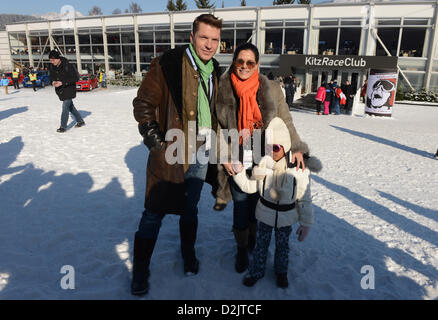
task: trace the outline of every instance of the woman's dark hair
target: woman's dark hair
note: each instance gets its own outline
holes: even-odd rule
[[[238,56],[241,51],[246,50],[251,50],[254,54],[256,62],[257,64],[259,61],[259,52],[256,46],[251,43],[247,42],[247,43],[241,45],[237,47],[234,53],[233,58],[233,62],[236,61]]]

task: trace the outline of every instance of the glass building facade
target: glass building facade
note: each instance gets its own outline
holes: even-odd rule
[[[230,65],[235,48],[241,44],[250,41],[259,47],[262,73],[272,71],[278,74],[280,56],[296,54],[313,55],[355,55],[398,56],[401,74],[399,84],[403,87],[438,89],[437,35],[433,27],[437,22],[437,1],[393,2],[389,3],[328,4],[261,7],[217,8],[212,13],[223,19],[221,40],[216,57],[224,69]],[[183,12],[95,17],[78,18],[73,29],[59,29],[59,21],[21,23],[7,26],[11,58],[16,66],[46,67],[49,62],[47,55],[50,49],[58,48],[69,60],[80,65],[80,70],[94,74],[101,70],[111,70],[115,77],[124,76],[139,76],[148,70],[153,59],[167,50],[189,43],[193,19],[204,10]],[[314,70],[297,70],[298,75],[308,84],[305,91],[313,91],[315,80],[322,76]],[[346,78],[334,70],[325,77]],[[39,28],[44,23],[47,27]]]

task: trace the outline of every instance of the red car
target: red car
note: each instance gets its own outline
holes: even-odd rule
[[[90,91],[98,87],[98,80],[96,76],[91,74],[82,74],[84,75],[80,75],[80,77],[79,81],[76,82],[76,90],[79,91]]]
[[[9,79],[9,85],[12,86],[13,84],[12,76],[12,72],[8,72],[4,74],[7,76],[5,77]],[[20,73],[18,81],[19,81],[19,84],[23,82],[24,77],[23,74]]]

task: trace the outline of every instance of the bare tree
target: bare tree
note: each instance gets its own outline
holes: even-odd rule
[[[129,12],[132,13],[140,13],[142,12],[142,8],[140,6],[137,2],[132,2],[129,6]]]
[[[88,13],[89,15],[90,16],[96,16],[101,15],[103,14],[101,8],[97,6],[93,6],[91,10],[90,9]]]
[[[311,0],[298,0],[298,4],[310,4],[311,2]]]
[[[194,0],[196,5],[198,9],[206,9],[215,8],[215,4],[211,4],[210,1],[211,0]]]
[[[117,8],[113,10],[112,13],[113,15],[120,14],[122,13],[121,9]]]

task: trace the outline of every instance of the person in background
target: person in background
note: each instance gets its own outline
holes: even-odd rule
[[[36,72],[32,69],[29,74],[29,79],[32,83],[32,87],[34,92],[36,91],[36,86],[37,76]]]
[[[5,89],[5,94],[8,95],[8,93],[9,79],[5,76],[7,75],[3,74],[0,82],[0,86],[4,87]]]
[[[340,114],[341,96],[343,94],[341,89],[336,83],[334,87],[335,93],[335,98],[334,103],[335,115],[339,115]],[[344,104],[345,102],[345,98],[343,102]]]
[[[58,134],[66,132],[69,113],[72,113],[77,122],[75,127],[80,127],[86,124],[85,123],[82,117],[73,104],[73,100],[76,96],[76,83],[79,79],[79,75],[74,65],[69,63],[69,62],[65,57],[61,57],[58,51],[54,50],[49,52],[49,58],[51,63],[49,71],[49,75],[51,83],[55,87],[55,91],[62,103],[61,124],[59,129],[57,129]]]
[[[107,83],[106,85],[107,78],[106,80],[106,75],[105,71],[102,71],[100,74],[99,80],[100,82],[100,86],[103,88],[107,88]]]
[[[352,107],[355,93],[353,88],[349,81],[347,80],[341,87],[342,92],[344,93],[346,98],[346,102],[344,110],[345,114],[350,114],[352,110]]]
[[[296,78],[292,76],[287,77],[291,80],[289,80],[289,84],[287,87],[285,86],[286,97],[286,101],[290,110],[291,110],[293,105],[294,97],[296,90]]]
[[[14,88],[15,89],[19,89],[19,79],[20,73],[18,68],[16,69],[14,69],[16,70],[12,72],[12,77]]]
[[[361,98],[363,103],[365,103],[365,99],[367,92],[367,81],[366,79],[362,87],[361,94]]]
[[[327,84],[325,87],[326,93],[324,103],[324,109],[323,114],[326,115],[330,114],[330,104],[332,103],[332,99],[334,94],[331,84]],[[332,81],[331,82],[332,84]]]
[[[324,103],[326,96],[326,83],[324,82],[322,82],[320,87],[318,89],[316,97],[316,109],[317,115],[321,115],[321,108]]]

